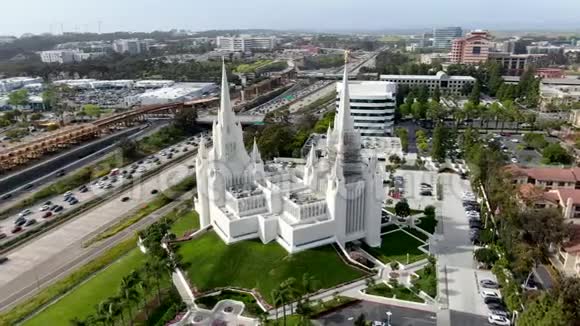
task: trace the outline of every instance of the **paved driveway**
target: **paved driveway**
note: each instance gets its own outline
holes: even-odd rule
[[[442,291],[447,293],[449,309],[465,313],[486,316],[488,312],[479,293],[478,280],[482,277],[490,277],[491,273],[475,270],[472,256],[473,248],[469,240],[468,231],[468,220],[465,216],[461,200],[462,192],[469,189],[469,182],[461,179],[457,174],[439,174],[444,188],[444,196],[441,208],[443,239],[435,242],[435,249],[437,253],[440,266],[446,267],[446,278],[442,276],[439,280],[439,286]]]
[[[365,301],[354,304],[324,316],[316,320],[316,323],[320,325],[353,325],[355,320],[360,314],[364,314],[367,321],[384,321],[387,317],[386,312],[392,312],[391,321],[391,326],[432,326],[436,325],[436,316],[434,313],[407,308],[393,306],[377,303]]]

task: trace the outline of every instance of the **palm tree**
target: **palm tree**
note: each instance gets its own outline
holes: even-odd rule
[[[137,289],[140,291],[141,295],[143,310],[144,308],[147,319],[149,318],[149,314],[147,302],[147,294],[148,294],[151,287],[150,278],[146,275],[143,274],[143,270],[139,270],[136,274],[135,284]]]
[[[89,325],[86,321],[81,319],[77,317],[75,317],[69,321],[70,325],[75,326],[85,326]]]
[[[286,295],[285,291],[286,291],[282,284],[280,284],[278,288],[272,292],[276,295],[275,303],[276,302],[277,302],[282,305],[283,311],[283,322],[284,326],[286,325]]]
[[[121,298],[117,296],[113,296],[108,299],[109,303],[108,302],[109,311],[110,315],[114,317],[113,321],[120,317],[122,325],[123,324],[125,324],[124,316],[123,311],[123,302]]]
[[[286,301],[290,303],[290,311],[292,314],[293,306],[293,301],[300,301],[301,299],[301,291],[298,291],[300,290],[296,288],[296,279],[292,277],[290,277],[281,284]]]
[[[157,291],[157,298],[159,304],[160,302],[161,295],[160,286],[160,280],[162,273],[161,268],[162,268],[160,264],[156,261],[151,262],[147,261],[144,265],[142,269],[143,273],[147,278],[152,279],[154,280],[156,289]]]
[[[107,299],[101,302],[100,302],[97,308],[97,319],[105,325],[113,325],[115,320],[113,313],[112,315],[112,311],[110,308],[110,299]]]
[[[279,309],[279,304],[281,303],[281,299],[278,288],[271,291],[271,298],[275,308],[275,315],[277,321],[279,312],[278,307]]]
[[[317,286],[318,280],[313,276],[308,273],[304,273],[302,277],[302,289],[304,294],[306,295],[313,292],[317,290]]]
[[[130,324],[132,324],[133,315],[132,308],[133,304],[137,303],[140,298],[139,293],[136,289],[136,281],[138,276],[135,270],[130,273],[130,274],[122,278],[119,291],[120,293],[119,299],[120,298],[122,304],[128,308],[129,320]]]

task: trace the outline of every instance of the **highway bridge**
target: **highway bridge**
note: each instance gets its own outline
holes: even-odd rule
[[[214,97],[185,102],[144,106],[97,120],[93,122],[66,127],[29,142],[6,148],[0,151],[0,172],[9,171],[19,166],[24,165],[31,161],[38,159],[44,155],[57,152],[72,145],[87,141],[110,133],[115,130],[125,128],[145,121],[150,118],[166,118],[174,115],[182,110],[195,109],[199,112],[208,111],[208,108],[219,106],[219,98]],[[240,115],[239,119],[242,124],[259,124],[264,120],[264,115]],[[201,113],[198,122],[204,124],[211,124],[218,117],[214,115]]]

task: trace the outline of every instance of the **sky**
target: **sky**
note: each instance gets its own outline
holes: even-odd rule
[[[27,33],[61,32],[61,25],[65,32],[98,32],[99,20],[102,32],[125,31],[144,31],[182,29],[197,31],[213,29],[237,29],[258,28],[288,30],[343,31],[353,30],[358,31],[427,28],[438,26],[462,26],[468,28],[480,28],[510,30],[533,29],[580,29],[580,0],[291,0],[99,0],[0,0],[0,35],[19,35]]]

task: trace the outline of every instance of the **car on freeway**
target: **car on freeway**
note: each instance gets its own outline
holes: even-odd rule
[[[17,225],[17,226],[14,227],[11,232],[14,234],[18,233],[18,232],[22,231],[22,226]]]
[[[63,170],[61,170],[57,172],[55,176],[57,177],[61,177],[65,175],[65,171]]]
[[[50,211],[45,212],[42,216],[42,218],[48,218],[52,216],[54,214]]]
[[[510,320],[505,317],[491,314],[488,317],[488,321],[490,324],[503,326],[507,326],[511,325],[511,324]]]
[[[7,237],[7,234],[3,233],[0,233],[0,239],[3,239]]]
[[[483,279],[479,281],[481,287],[486,288],[492,289],[496,289],[499,288],[499,284],[489,279]]]
[[[8,199],[12,197],[12,194],[10,193],[6,193],[8,194],[4,194],[1,198],[3,200],[4,200]]]
[[[16,227],[17,226],[21,226],[25,224],[28,221],[24,218],[20,219],[17,219],[15,222]]]
[[[4,264],[5,263],[9,260],[8,257],[4,256],[2,257],[0,257],[0,264]]]
[[[27,209],[23,210],[23,211],[19,213],[19,217],[23,217],[31,214],[32,213],[30,209]]]
[[[34,184],[30,183],[31,184],[27,184],[23,189],[27,190],[32,188],[33,186],[34,188]]]
[[[36,219],[29,219],[25,224],[24,226],[28,227],[29,226],[33,225],[37,223]]]

